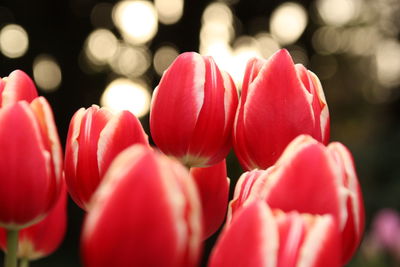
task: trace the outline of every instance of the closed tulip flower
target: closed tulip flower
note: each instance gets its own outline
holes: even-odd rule
[[[20,101],[12,105],[8,105],[0,109],[0,216],[0,225],[10,230],[17,230],[34,223],[43,218],[54,204],[59,195],[62,182],[62,152],[55,124],[50,106],[44,98],[40,97],[33,100],[30,104],[25,101]]]
[[[340,241],[336,222],[331,215],[322,215],[302,214],[295,211],[285,213],[279,210],[271,210],[265,202],[255,201],[250,204],[239,211],[229,226],[225,227],[219,238],[210,258],[209,267],[234,267],[238,266],[255,267],[293,267],[297,266],[308,267],[338,267],[342,266],[340,262]]]
[[[215,233],[222,224],[225,218],[228,203],[229,193],[229,187],[230,181],[227,176],[226,161],[224,160],[210,167],[202,168],[191,168],[190,172],[197,186],[200,197],[203,216],[203,240]]]
[[[342,264],[347,263],[354,253],[361,240],[364,227],[364,209],[361,191],[355,171],[351,154],[341,143],[331,143],[327,147],[308,136],[298,136],[287,148],[276,164],[265,171],[256,170],[243,174],[240,178],[236,187],[234,197],[230,204],[229,219],[234,218],[237,211],[257,199],[262,199],[273,209],[280,209],[286,212],[297,211],[302,213],[321,214],[331,214],[338,223],[342,244]]]
[[[264,169],[274,164],[288,144],[296,137],[301,134],[307,134],[312,136],[317,140],[326,144],[329,140],[329,112],[321,85],[316,75],[306,69],[300,63],[295,66],[287,50],[280,50],[267,60],[253,59],[248,62],[243,81],[241,99],[235,121],[233,136],[233,143],[236,154],[243,168],[249,170],[257,168]]]
[[[114,114],[110,110],[94,105],[87,109],[81,108],[76,112],[71,120],[67,138],[65,160],[65,177],[69,192],[74,201],[82,208],[86,210],[89,201],[92,195],[97,188],[105,172],[116,155],[129,146],[136,143],[144,144],[148,144],[147,136],[144,131],[139,121],[133,114],[128,111],[124,111]]]
[[[0,108],[10,104],[13,104],[21,100],[25,100],[30,102],[38,96],[36,88],[33,82],[27,74],[20,70],[15,70],[7,77],[0,78]]]
[[[135,145],[121,152],[115,159],[107,172],[103,181],[93,197],[90,208],[84,221],[81,244],[84,267],[135,266],[191,267],[197,265],[201,246],[201,208],[195,185],[191,179],[188,171],[180,163],[142,145]]]
[[[18,244],[18,249],[17,256],[24,261],[30,261],[39,259],[47,256],[54,252],[60,245],[65,235],[67,218],[66,210],[67,196],[66,187],[64,186],[56,203],[49,212],[44,219],[37,223],[21,230],[19,233]],[[0,245],[3,250],[6,248],[6,238],[5,230],[0,227]]]
[[[236,89],[231,77],[225,72],[220,71],[211,57],[204,57],[195,52],[180,54],[164,74],[153,94],[150,116],[150,123],[151,133],[154,141],[161,151],[178,159],[185,165],[191,167],[205,167],[218,163],[226,157],[231,147],[231,135],[233,122],[238,100]]]

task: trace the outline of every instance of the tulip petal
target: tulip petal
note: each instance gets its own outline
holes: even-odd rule
[[[223,222],[224,218],[225,218],[229,195],[229,178],[227,178],[226,163],[224,160],[217,164],[207,168],[191,168],[190,172],[196,183],[200,196],[203,214],[203,239],[207,238],[216,232]]]
[[[265,168],[274,164],[286,146],[299,134],[312,134],[314,129],[314,120],[313,111],[311,107],[312,96],[304,87],[301,83],[298,77],[292,60],[289,54],[286,50],[281,50],[273,55],[260,71],[259,74],[249,86],[246,102],[243,107],[243,128],[245,139],[252,141],[247,143],[247,150],[259,168]]]
[[[100,178],[98,167],[97,156],[98,140],[101,132],[107,123],[112,117],[111,112],[106,109],[102,109],[94,105],[85,111],[81,109],[77,111],[71,121],[67,143],[66,155],[65,176],[69,192],[74,200],[81,208],[85,209],[93,193],[100,182]]]
[[[262,67],[265,61],[257,58],[252,58],[247,63],[242,86],[242,90],[238,109],[237,110],[233,130],[233,141],[235,152],[241,164],[244,169],[249,170],[257,168],[257,164],[253,161],[251,156],[248,151],[248,141],[245,136],[244,131],[244,105],[246,101],[248,90],[248,86],[255,78],[258,74]]]
[[[277,225],[271,212],[267,205],[259,201],[255,201],[245,208],[239,211],[237,215],[233,219],[231,224],[224,229],[219,238],[214,248],[210,257],[209,267],[232,267],[236,266],[257,267],[276,267],[278,259],[279,234]]]
[[[148,145],[148,138],[143,129],[138,119],[129,111],[122,111],[117,114],[109,121],[101,132],[99,137],[98,144],[97,154],[99,173],[100,177],[103,177],[111,162],[122,150],[133,144],[138,143],[145,145]]]
[[[36,88],[32,80],[27,74],[20,70],[15,70],[6,78],[6,82],[3,91],[2,89],[1,103],[0,101],[1,107],[8,105],[13,104],[21,100],[26,100],[24,101],[30,102],[38,96]]]
[[[331,214],[336,218],[341,218],[341,211],[339,203],[339,197],[337,189],[337,174],[333,171],[335,170],[324,146],[318,143],[308,142],[306,137],[300,137],[296,140],[304,139],[304,143],[293,144],[287,149],[282,157],[277,163],[276,171],[271,174],[269,178],[270,183],[268,192],[265,199],[271,208],[277,208],[287,212],[295,210],[302,213],[321,214]]]
[[[152,135],[158,147],[162,148],[164,153],[170,154],[174,151],[174,156],[181,157],[186,154],[198,117],[204,101],[205,95],[203,88],[205,83],[205,64],[203,58],[199,54],[193,53],[183,53],[175,60],[164,74],[158,86],[153,93],[150,117],[150,126]],[[174,131],[168,130],[164,129],[174,129]],[[180,116],[178,121],[176,116]]]
[[[82,241],[82,250],[84,257],[85,266],[157,266],[176,267],[193,266],[198,258],[201,234],[200,218],[200,206],[194,185],[190,179],[189,173],[180,165],[167,159],[146,147],[138,145],[134,145],[123,152],[113,161],[99,189],[93,197],[84,225]]]
[[[34,115],[27,102],[21,101],[16,104],[5,107],[0,110],[0,148],[1,153],[0,164],[0,178],[1,182],[0,193],[0,222],[4,227],[13,228],[26,224],[30,224],[44,215],[51,206],[47,197],[52,188],[51,178],[51,157],[49,151],[46,150],[43,141],[40,127]]]

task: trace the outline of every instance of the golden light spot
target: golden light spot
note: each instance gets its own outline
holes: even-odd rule
[[[97,29],[92,32],[88,37],[86,41],[85,50],[86,55],[89,60],[93,63],[97,65],[102,65],[107,63],[115,54],[117,50],[118,45],[118,41],[114,34],[110,30],[104,29]]]

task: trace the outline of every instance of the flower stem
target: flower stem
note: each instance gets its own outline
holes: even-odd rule
[[[28,258],[22,258],[20,263],[19,267],[29,267],[29,263],[30,263]]]
[[[18,239],[18,230],[7,230],[7,252],[5,256],[5,262],[4,266],[7,267],[17,267],[17,259]]]

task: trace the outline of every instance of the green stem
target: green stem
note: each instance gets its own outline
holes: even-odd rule
[[[20,263],[19,267],[29,267],[29,263],[30,263],[28,258],[22,258],[20,262]]]
[[[4,266],[7,267],[17,267],[17,259],[18,239],[18,230],[7,230],[7,252],[5,256],[5,262]]]

